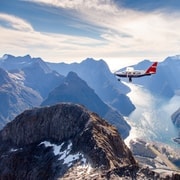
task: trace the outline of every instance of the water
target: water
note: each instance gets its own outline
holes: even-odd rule
[[[176,149],[179,149],[180,145],[176,143],[171,138],[178,137],[178,133],[179,129],[175,127],[171,120],[171,116],[180,106],[180,96],[176,96],[174,97],[169,101],[168,102],[158,98],[152,95],[148,90],[143,87],[142,86],[130,83],[124,83],[131,88],[131,92],[128,95],[131,100],[136,107],[135,111],[133,111],[127,119],[128,123],[131,125],[132,129],[130,133],[130,135],[126,140],[127,144],[130,139],[132,139],[141,138],[149,141],[153,141],[160,142],[164,144],[166,144]]]

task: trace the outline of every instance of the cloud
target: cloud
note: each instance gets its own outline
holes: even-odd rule
[[[52,60],[60,61],[63,60],[70,60],[79,59],[79,57],[84,58],[88,57],[87,56],[87,52],[91,53],[95,46],[97,47],[101,45],[103,43],[99,40],[98,40],[91,38],[80,36],[74,36],[62,34],[49,33],[39,32],[32,29],[31,27],[29,31],[24,31],[24,28],[12,28],[8,28],[0,26],[0,30],[1,48],[0,53],[2,53],[2,55],[6,53],[10,53],[14,55],[17,55],[30,54],[33,56],[39,57],[40,56],[45,59]],[[22,19],[18,19],[19,21],[17,22],[26,22]],[[9,15],[9,19],[11,19]]]
[[[0,14],[0,21],[2,21],[10,28],[11,28],[22,31],[33,31],[33,29],[31,25],[27,22],[24,20],[22,20],[22,19],[12,15],[1,13]]]
[[[37,3],[42,3],[57,7],[62,8],[73,11],[74,13],[73,15],[81,20],[81,23],[88,23],[93,26],[94,26],[96,31],[100,31],[100,37],[110,43],[115,45],[119,48],[123,48],[123,49],[127,47],[132,48],[143,48],[145,43],[147,48],[148,48],[157,43],[161,44],[166,42],[166,40],[173,44],[179,42],[174,39],[179,34],[176,30],[180,30],[180,14],[166,14],[163,12],[157,10],[150,13],[142,12],[117,6],[112,0],[94,0],[90,1],[76,0],[77,1],[67,0],[62,1],[56,0],[53,1],[49,0],[31,0]]]
[[[10,15],[0,14],[0,19],[10,23],[12,30],[1,27],[1,32],[0,36],[2,41],[4,42],[2,52],[4,50],[16,48],[16,53],[19,48],[19,52],[26,52],[36,56],[40,56],[49,60],[53,59],[57,61],[72,60],[81,60],[87,57],[101,58],[106,59],[119,59],[123,61],[123,58],[136,59],[152,58],[160,60],[163,57],[176,54],[179,52],[180,42],[180,14],[176,12],[169,14],[164,11],[157,10],[150,12],[142,12],[135,10],[122,7],[117,5],[111,0],[94,0],[90,1],[76,0],[66,0],[62,1],[58,0],[28,0],[28,2],[38,3],[39,4],[50,13],[53,13],[52,7],[56,7],[56,12],[63,9],[71,18],[71,23],[67,25],[73,27],[82,31],[86,31],[83,36],[78,35],[74,32],[72,36],[68,31],[66,34],[36,32],[33,28],[27,21]],[[91,36],[91,32],[96,32],[96,36]],[[22,33],[17,32],[16,30],[22,31]],[[86,34],[88,30],[90,34]]]

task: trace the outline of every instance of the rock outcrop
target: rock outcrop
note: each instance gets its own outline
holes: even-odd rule
[[[38,108],[27,110],[18,116],[11,122],[6,125],[3,130],[0,131],[0,179],[49,179],[66,178],[76,172],[78,167],[83,169],[84,174],[78,175],[81,177],[91,177],[90,174],[98,171],[103,177],[122,176],[133,177],[137,169],[137,164],[130,151],[121,138],[116,128],[100,118],[97,114],[91,112],[79,105],[75,104],[62,103],[50,107]]]

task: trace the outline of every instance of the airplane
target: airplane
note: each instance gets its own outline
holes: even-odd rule
[[[136,70],[132,67],[127,67],[125,71],[118,71],[114,73],[116,76],[121,77],[127,77],[129,80],[129,82],[132,82],[132,78],[136,78],[145,76],[149,76],[153,74],[156,74],[156,71],[158,62],[154,62],[147,70]],[[119,77],[118,80],[120,81]]]

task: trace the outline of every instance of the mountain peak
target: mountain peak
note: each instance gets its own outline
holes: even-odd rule
[[[1,59],[1,60],[5,60],[9,58],[9,57],[13,57],[13,56],[8,54],[4,54],[2,58]]]
[[[91,65],[95,66],[93,65],[105,67],[108,69],[109,69],[107,63],[103,60],[102,59],[96,60],[92,58],[87,58],[80,63],[81,64],[88,65],[86,64],[93,66]]]
[[[76,73],[72,71],[70,71],[67,76],[66,79],[73,79],[71,80],[76,79],[80,79]]]

